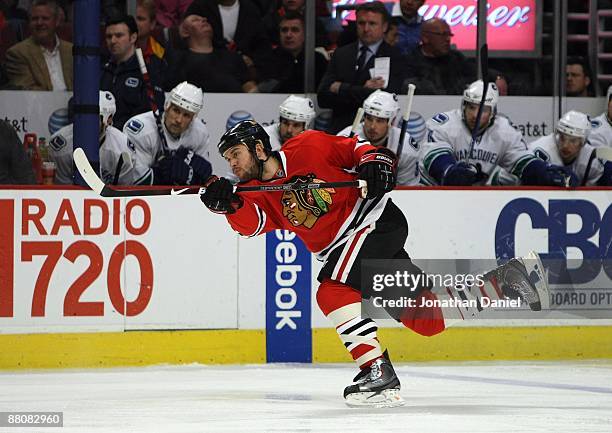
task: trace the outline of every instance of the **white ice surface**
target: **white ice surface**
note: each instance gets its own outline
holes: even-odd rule
[[[402,382],[402,394],[407,403],[404,407],[388,409],[352,409],[344,405],[341,393],[355,373],[355,367],[347,364],[305,365],[210,366],[196,365],[119,369],[0,372],[0,411],[64,411],[64,428],[0,428],[8,433],[27,432],[59,433],[109,432],[241,432],[433,432],[438,433],[519,432],[612,432],[612,362],[574,363],[503,363],[423,364],[397,365],[396,369]]]

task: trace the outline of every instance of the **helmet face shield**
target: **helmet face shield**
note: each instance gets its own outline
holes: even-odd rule
[[[583,137],[572,136],[558,131],[555,135],[555,140],[559,154],[562,160],[566,163],[573,161],[577,157],[580,152],[586,141],[587,140]]]

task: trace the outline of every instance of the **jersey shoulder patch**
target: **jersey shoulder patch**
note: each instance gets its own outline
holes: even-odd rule
[[[67,140],[61,135],[59,134],[54,137],[53,137],[49,143],[50,146],[56,151],[58,151],[62,149],[67,144]]]
[[[444,113],[437,113],[436,115],[432,117],[432,120],[439,124],[443,124],[447,122],[449,120],[449,116]]]
[[[144,127],[144,123],[141,121],[137,119],[132,119],[127,123],[126,128],[129,132],[135,135],[137,135]]]

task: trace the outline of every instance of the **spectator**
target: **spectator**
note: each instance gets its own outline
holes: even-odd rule
[[[191,2],[191,0],[155,0],[156,8],[156,22],[164,28],[171,28],[179,25],[184,14]]]
[[[489,76],[489,82],[493,82],[496,84],[500,96],[508,96],[508,91],[509,85],[506,77],[502,73],[498,71],[493,69],[489,69],[488,78]]]
[[[421,44],[408,58],[408,68],[406,81],[416,85],[416,91],[420,94],[434,94],[453,95],[461,94],[465,88],[476,75],[475,66],[458,51],[451,48],[451,39],[453,35],[448,24],[443,20],[435,18],[423,22],[421,33]]]
[[[113,119],[114,125],[120,130],[127,120],[134,115],[151,110],[151,105],[143,78],[135,52],[136,42],[138,38],[137,24],[134,18],[128,15],[120,15],[110,19],[106,26],[105,33],[107,46],[111,56],[110,60],[103,66],[100,84],[100,89],[109,91],[115,96],[116,104],[116,112]],[[149,76],[155,91],[155,100],[158,107],[163,107],[164,97],[163,88],[165,71],[166,67],[165,63],[156,56],[151,56],[147,65]]]
[[[242,55],[245,63],[250,70],[251,78],[254,79],[257,67],[264,66],[269,59],[271,51],[271,44],[264,28],[261,24],[262,18],[257,7],[249,0],[194,0],[187,10],[185,16],[195,14],[206,18],[212,27],[215,45],[225,47]]]
[[[398,20],[395,16],[389,23],[388,29],[385,33],[384,39],[387,44],[391,46],[396,46],[399,40],[398,25]]]
[[[31,162],[22,143],[13,127],[6,121],[0,119],[0,184],[36,184],[36,180],[32,168]]]
[[[348,124],[352,123],[353,116],[366,98],[377,89],[386,89],[390,92],[398,93],[401,86],[403,63],[401,55],[397,49],[388,45],[383,39],[389,20],[389,15],[383,3],[378,1],[360,4],[356,10],[358,41],[336,49],[318,89],[318,102],[320,107],[333,109],[330,132],[336,133]],[[385,58],[389,59],[390,66],[388,82],[381,76],[370,77],[370,69],[374,67],[376,58]]]
[[[213,28],[206,18],[196,14],[185,17],[183,28],[187,35],[187,49],[174,52],[168,59],[172,71],[170,75],[173,85],[183,81],[187,81],[201,88],[206,92],[222,92],[233,93],[257,91],[256,83],[249,79],[248,71],[245,63],[240,55],[215,44]]]
[[[416,49],[419,43],[421,36],[421,30],[423,19],[418,13],[418,9],[425,3],[425,0],[400,0],[401,15],[397,21],[398,23],[398,42],[396,46],[399,48],[402,54],[407,55]]]
[[[369,141],[374,146],[387,148],[397,154],[401,132],[398,127],[392,125],[399,111],[399,105],[395,94],[377,90],[364,101],[364,119],[356,131],[356,135]],[[411,186],[418,185],[420,178],[418,171],[419,144],[406,132],[401,153],[398,157],[397,180],[398,185]],[[349,137],[353,125],[349,125],[337,134]]]
[[[57,34],[57,29],[60,23],[59,6],[54,0],[35,0],[32,4],[30,23],[31,36],[10,48],[6,54],[6,71],[12,85],[27,90],[65,91],[73,89],[73,74],[72,43],[60,40]]]
[[[277,3],[277,0],[253,0],[253,2],[257,7],[262,17],[266,15],[269,11],[274,9]]]
[[[580,57],[572,57],[567,60],[566,69],[566,92],[567,96],[578,97],[584,97],[593,96],[590,90],[591,81],[591,75],[589,66],[585,59]]]
[[[262,78],[265,82],[260,82],[258,87],[260,92],[297,93],[304,93],[304,72],[305,68],[304,59],[305,27],[303,14],[288,12],[281,18],[279,31],[280,35],[280,45],[273,50],[271,59],[266,67],[262,71]],[[327,65],[327,60],[324,55],[315,50],[315,86],[318,87]]]
[[[137,46],[141,48],[146,62],[149,62],[150,56],[155,55],[160,59],[164,59],[165,49],[155,38],[152,34],[156,27],[157,23],[155,18],[156,16],[156,9],[154,0],[137,0],[136,17],[136,21],[138,29],[138,37]]]
[[[293,138],[306,130],[311,129],[312,123],[316,115],[314,104],[310,98],[291,95],[283,101],[279,107],[279,123],[266,126],[264,128],[270,139],[270,143],[274,151],[280,150],[281,146],[285,144],[289,139]]]
[[[8,20],[8,6],[4,4],[3,0],[0,0],[0,66],[4,63],[6,51],[17,42],[16,34],[14,30],[10,24]]]
[[[18,41],[20,41],[24,39],[25,28],[28,24],[29,18],[27,10],[21,8],[18,0],[3,0],[6,7],[4,14],[8,25],[14,32]]]
[[[278,45],[280,41],[279,36],[279,28],[281,19],[288,13],[296,14],[296,13],[304,15],[305,4],[305,0],[280,0],[280,8],[271,8],[263,18],[263,22],[268,36],[273,45]]]

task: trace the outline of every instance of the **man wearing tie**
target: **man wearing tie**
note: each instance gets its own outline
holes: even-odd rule
[[[388,45],[384,40],[384,35],[387,29],[390,18],[389,14],[383,3],[378,1],[359,4],[356,10],[356,17],[358,41],[336,49],[332,57],[318,90],[318,105],[323,108],[330,108],[334,111],[329,133],[336,133],[345,126],[352,123],[353,118],[357,110],[371,93],[378,89],[384,89],[389,92],[399,93],[402,82],[401,72],[403,68],[403,62],[399,50]],[[376,58],[389,58],[388,80],[381,76],[372,76],[369,70],[375,68]]]

